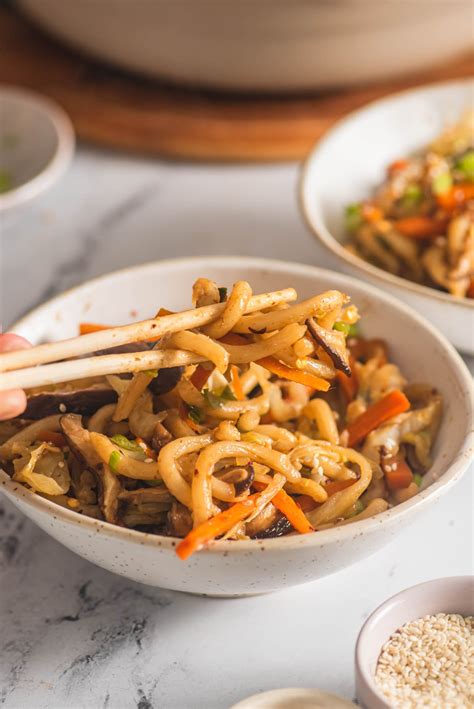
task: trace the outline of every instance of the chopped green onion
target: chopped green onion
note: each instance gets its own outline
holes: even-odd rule
[[[431,186],[433,193],[437,195],[442,194],[448,192],[451,188],[453,183],[451,174],[449,172],[445,172],[438,175],[433,179]]]
[[[360,227],[363,222],[362,208],[360,204],[356,203],[347,206],[345,212],[345,223],[346,229],[350,232],[354,232]]]
[[[158,376],[158,370],[154,369],[149,369],[151,370],[143,370],[143,373],[150,377],[155,378]]]
[[[474,150],[470,150],[459,158],[455,166],[458,170],[462,172],[469,181],[474,181]]]
[[[402,208],[407,209],[411,209],[419,205],[419,204],[423,199],[423,190],[419,185],[413,184],[412,185],[408,185],[401,199],[401,204]]]
[[[6,192],[12,189],[13,183],[11,175],[5,170],[0,169],[0,193]]]
[[[117,451],[113,451],[110,456],[109,458],[108,465],[113,472],[117,473],[120,471],[118,470],[122,455]]]
[[[224,302],[227,298],[227,288],[225,287],[219,287],[218,289],[220,300],[220,302]]]
[[[198,424],[202,423],[204,416],[202,411],[199,407],[192,405],[188,405],[188,415],[191,420],[195,423]]]
[[[227,385],[219,390],[212,392],[208,389],[204,389],[202,393],[206,400],[208,404],[211,408],[220,408],[226,402],[224,401],[237,400],[229,385]]]
[[[111,437],[111,441],[121,448],[130,451],[138,453],[139,452],[144,453],[143,448],[135,441],[129,439],[125,436],[121,434],[117,434]]]
[[[348,519],[354,517],[362,512],[365,508],[364,504],[362,503],[360,499],[358,499],[350,509],[349,513],[344,515],[346,519]]]
[[[423,481],[423,477],[418,473],[415,473],[413,477],[414,482],[415,482],[418,487],[421,487]]]
[[[333,326],[333,329],[342,332],[349,337],[356,337],[359,333],[359,329],[356,323],[352,324],[346,323],[342,321],[336,321]]]

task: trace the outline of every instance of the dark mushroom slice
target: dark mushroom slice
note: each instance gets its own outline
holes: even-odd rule
[[[152,436],[151,443],[152,447],[155,451],[159,453],[164,446],[172,440],[173,436],[165,427],[160,421],[155,426],[154,432]]]
[[[193,524],[191,513],[185,506],[178,502],[174,501],[168,514],[167,519],[167,533],[171,536],[180,537],[180,538],[184,537],[192,530]]]
[[[250,522],[246,526],[246,534],[252,538],[258,539],[262,539],[282,536],[291,532],[293,528],[289,521],[272,505],[270,504],[258,515]]]
[[[61,429],[73,454],[96,476],[99,492],[99,505],[106,521],[115,524],[119,524],[119,496],[122,491],[122,487],[118,478],[108,467],[102,463],[90,441],[89,431],[83,427],[81,415],[73,414],[66,414],[60,418]]]
[[[163,485],[156,486],[144,487],[133,490],[128,490],[120,492],[119,499],[122,501],[139,505],[142,503],[163,503],[163,509],[169,509],[173,501],[173,497]]]
[[[226,470],[223,474],[219,475],[220,479],[230,484],[234,484],[235,493],[238,497],[250,488],[254,480],[255,475],[253,465],[250,464],[246,467],[236,467]]]
[[[85,415],[90,415],[103,406],[113,403],[117,400],[117,394],[112,388],[101,385],[97,385],[86,388],[68,391],[58,391],[38,393],[28,397],[26,410],[21,416],[28,419],[37,420],[52,415],[60,413],[69,413]]]
[[[335,368],[343,372],[350,377],[351,375],[351,369],[343,332],[335,330],[328,330],[320,326],[314,318],[309,318],[306,322],[307,327],[310,334],[317,344],[321,346],[324,351],[328,354]]]
[[[175,367],[160,369],[157,376],[153,378],[148,387],[155,396],[160,396],[165,394],[175,388],[182,376],[184,371],[184,367]]]

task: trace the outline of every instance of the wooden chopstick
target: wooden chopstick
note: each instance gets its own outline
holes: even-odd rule
[[[29,388],[47,386],[74,380],[110,374],[118,374],[126,372],[135,372],[195,364],[205,361],[203,357],[188,351],[168,349],[170,350],[152,350],[145,352],[115,354],[72,360],[26,368],[20,370],[0,373],[0,391],[15,388]]]
[[[27,349],[0,354],[0,372],[6,372],[82,356],[100,350],[159,337],[165,334],[203,326],[215,320],[227,306],[224,302],[173,314],[128,325],[116,327],[56,342],[43,344]],[[297,295],[293,287],[282,290],[253,296],[249,302],[245,313],[249,313],[268,308],[278,304],[295,300]],[[143,369],[153,368],[157,365],[143,366]],[[25,386],[19,383],[10,385],[16,387]],[[84,377],[88,374],[78,375]],[[0,389],[6,388],[0,385]]]

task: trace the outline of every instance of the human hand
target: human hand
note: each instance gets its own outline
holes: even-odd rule
[[[20,389],[14,389],[0,392],[0,420],[4,420],[13,418],[19,415],[25,410],[27,401],[26,395],[24,391]],[[5,334],[0,334],[0,352],[7,352],[16,350],[25,349],[31,346],[27,340],[20,336],[10,333]]]

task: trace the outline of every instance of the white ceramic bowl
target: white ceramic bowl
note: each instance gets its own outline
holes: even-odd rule
[[[386,601],[371,614],[360,631],[355,651],[356,677],[356,691],[357,697],[362,706],[368,709],[390,709],[390,705],[378,688],[374,680],[378,660],[382,647],[394,632],[403,625],[426,615],[433,615],[439,613],[457,613],[465,616],[474,614],[474,579],[471,575],[436,579],[416,585],[397,594]]]
[[[189,306],[191,284],[198,276],[206,276],[227,287],[240,278],[248,279],[257,292],[294,285],[301,299],[328,288],[339,288],[351,294],[362,312],[364,333],[387,339],[394,360],[399,363],[409,380],[423,379],[438,385],[447,405],[426,487],[414,498],[372,519],[315,534],[254,541],[220,541],[183,562],[175,554],[176,540],[129,530],[91,519],[60,507],[36,495],[0,472],[0,486],[15,505],[53,537],[78,554],[111,571],[148,584],[195,593],[232,596],[266,592],[310,581],[328,575],[368,556],[397,536],[401,529],[453,486],[468,465],[471,440],[469,431],[472,419],[471,380],[463,362],[447,341],[424,320],[392,298],[350,278],[311,267],[269,260],[223,257],[209,257],[152,263],[118,272],[93,280],[46,303],[21,320],[14,330],[35,342],[75,336],[79,321],[87,320],[114,324],[147,317],[162,305],[174,310]]]
[[[457,348],[467,353],[474,354],[474,300],[465,298],[457,299],[446,293],[401,278],[370,264],[347,251],[342,244],[347,240],[344,227],[344,211],[347,204],[366,198],[384,178],[388,164],[425,146],[448,124],[456,120],[472,103],[474,95],[474,81],[463,80],[438,84],[396,94],[352,113],[327,133],[311,152],[304,166],[300,183],[300,200],[304,216],[311,230],[330,254],[332,266],[379,286],[408,303],[440,329]]]
[[[352,84],[365,81],[387,78],[439,64],[468,49],[472,41],[470,0],[424,0],[420,2],[381,2],[377,0],[325,0],[247,0],[243,1],[203,0],[138,0],[118,2],[114,0],[82,0],[78,3],[59,0],[17,0],[17,4],[32,18],[51,33],[83,51],[122,67],[151,76],[220,89],[272,91],[293,91]]]
[[[57,181],[67,168],[73,156],[75,141],[72,125],[66,113],[55,103],[49,99],[26,89],[1,84],[0,89],[0,170],[2,174],[2,180],[8,180],[8,190],[0,192],[0,210],[14,207],[38,195]]]

